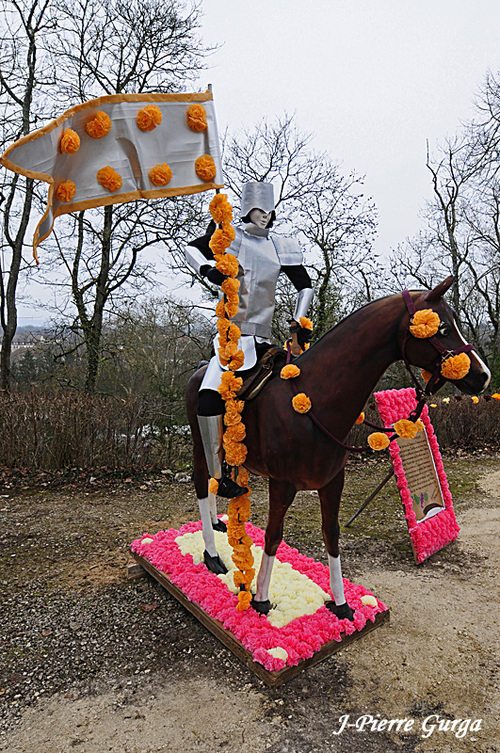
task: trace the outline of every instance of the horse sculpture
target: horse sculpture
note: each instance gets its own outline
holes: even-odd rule
[[[314,413],[328,430],[325,434],[306,414],[295,413],[291,403],[294,393],[289,380],[273,379],[257,397],[246,404],[243,413],[248,454],[244,465],[250,473],[269,478],[269,514],[265,534],[265,547],[252,606],[265,615],[271,608],[268,591],[275,556],[283,535],[284,517],[298,490],[318,490],[321,507],[323,536],[328,555],[331,588],[334,600],[326,605],[340,618],[354,619],[352,612],[345,600],[339,552],[339,528],[338,516],[344,481],[344,470],[349,452],[342,445],[380,378],[391,364],[403,358],[405,362],[435,374],[435,390],[444,382],[442,377],[436,378],[444,356],[470,349],[455,324],[453,312],[442,297],[454,280],[449,277],[430,291],[394,295],[377,300],[356,311],[328,332],[311,348],[293,361],[300,369],[297,385],[311,399]],[[199,369],[190,379],[187,389],[187,403],[194,448],[194,477],[197,496],[200,500],[208,496],[208,475],[196,416],[198,390],[205,370]],[[431,309],[439,315],[440,323],[434,342],[409,335],[410,314],[408,308]],[[476,394],[486,389],[491,377],[489,370],[476,353],[470,351],[470,371],[463,379],[452,381],[463,393]],[[215,500],[212,494],[211,509],[216,523]]]

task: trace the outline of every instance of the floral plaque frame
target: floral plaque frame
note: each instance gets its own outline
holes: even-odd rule
[[[452,498],[444,469],[438,442],[429,417],[427,406],[424,406],[421,417],[426,433],[419,433],[414,440],[397,440],[390,443],[390,453],[407,523],[415,560],[419,564],[449,543],[457,538],[460,529],[454,514]],[[389,428],[397,421],[408,416],[418,406],[414,388],[378,392],[374,395],[380,415],[385,426]]]

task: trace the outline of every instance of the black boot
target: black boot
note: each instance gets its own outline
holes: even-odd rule
[[[227,476],[223,476],[219,481],[219,487],[218,485],[217,495],[226,498],[230,499],[244,495],[248,492],[248,488],[240,486],[233,480]]]

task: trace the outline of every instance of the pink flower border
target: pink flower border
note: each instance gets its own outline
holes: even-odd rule
[[[417,523],[398,445],[396,441],[390,443],[390,452],[412,544],[418,564],[457,538],[460,528],[455,517],[451,494],[444,469],[438,442],[431,423],[427,406],[424,406],[421,416],[430,445],[445,504],[445,509],[427,520]],[[398,390],[389,390],[378,392],[374,395],[384,425],[388,428],[401,418],[406,418],[417,405],[416,394],[412,387]]]
[[[265,616],[260,616],[251,608],[243,612],[236,611],[237,598],[216,575],[210,572],[204,564],[195,565],[191,554],[183,555],[175,541],[178,536],[201,529],[201,521],[184,524],[179,530],[171,529],[159,532],[154,536],[144,535],[131,544],[132,551],[145,558],[155,567],[167,575],[189,600],[197,604],[211,617],[222,623],[223,627],[234,635],[252,655],[254,661],[260,663],[269,671],[278,671],[311,657],[326,643],[342,640],[342,634],[348,635],[363,629],[368,620],[374,623],[376,614],[387,611],[387,607],[377,599],[377,607],[364,606],[361,601],[362,596],[372,593],[361,585],[354,585],[344,578],[346,599],[354,612],[354,622],[339,619],[324,606],[320,607],[315,614],[303,616],[295,619],[282,628],[272,627]],[[329,594],[329,568],[305,556],[282,542],[276,555],[280,561],[289,563],[298,571],[306,575]],[[264,547],[264,531],[247,522],[246,530],[256,545]],[[277,646],[284,648],[288,654],[287,660],[275,658],[266,651]],[[153,538],[151,543],[143,543],[144,538]]]

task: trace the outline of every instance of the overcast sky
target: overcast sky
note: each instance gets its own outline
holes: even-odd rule
[[[203,35],[205,42],[224,45],[211,59],[206,81],[213,84],[220,132],[228,125],[232,130],[255,124],[263,116],[271,120],[284,112],[295,113],[298,127],[314,135],[313,146],[343,164],[346,171],[353,169],[366,176],[366,193],[372,196],[379,210],[379,237],[376,249],[383,254],[419,229],[419,210],[430,193],[430,175],[425,167],[427,138],[431,147],[457,132],[461,122],[472,116],[472,105],[488,71],[500,71],[500,0],[296,0],[234,0],[229,4],[216,0],[203,0]]]
[[[262,117],[271,120],[285,112],[295,115],[298,128],[313,135],[312,146],[319,151],[326,151],[348,171],[352,170],[366,176],[365,192],[373,197],[379,212],[379,234],[375,249],[382,255],[416,232],[421,224],[419,213],[430,192],[429,174],[425,166],[427,138],[432,148],[459,130],[461,122],[472,116],[474,99],[484,81],[487,71],[500,72],[500,0],[306,0],[202,0],[203,19],[200,34],[206,44],[219,45],[199,83],[202,91],[212,82],[220,132],[254,126]],[[20,305],[20,324],[28,323],[33,316],[40,318],[36,307]],[[32,282],[30,292],[36,297],[43,292]]]

